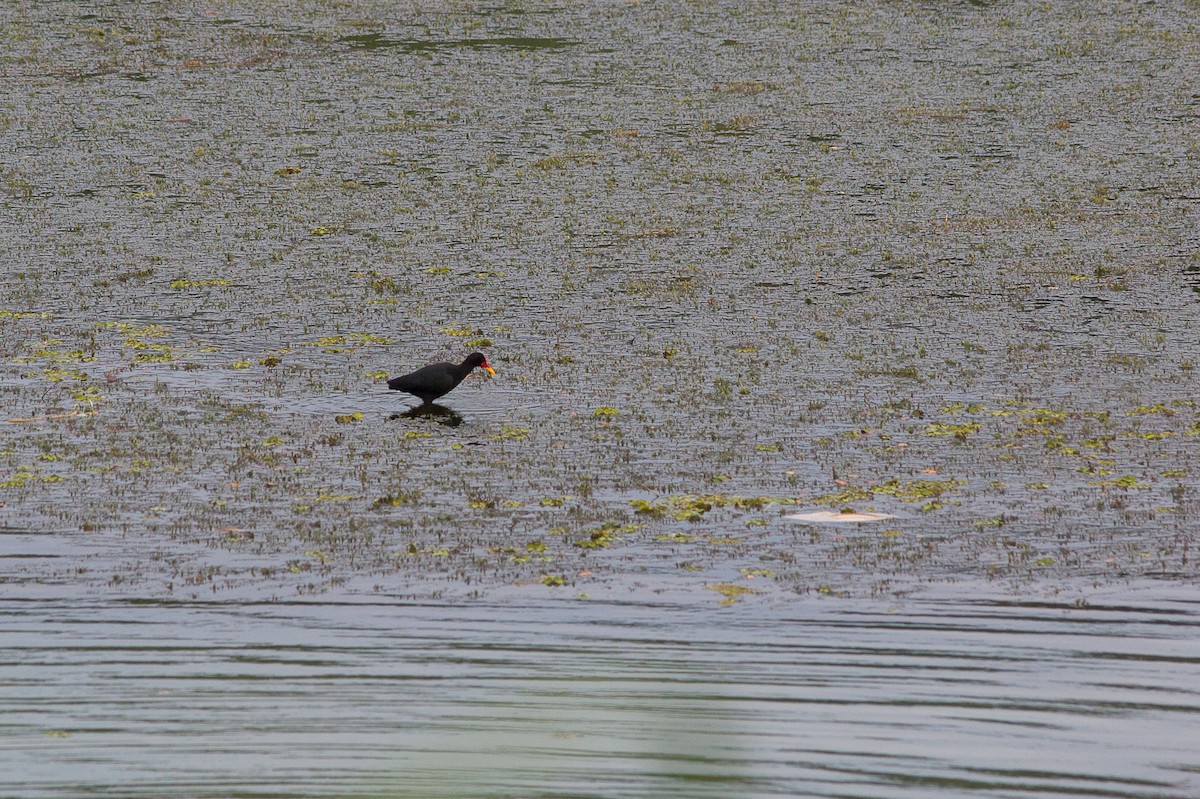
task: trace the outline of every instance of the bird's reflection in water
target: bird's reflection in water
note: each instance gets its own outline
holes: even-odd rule
[[[449,427],[457,427],[463,424],[465,420],[462,415],[450,408],[436,403],[430,403],[417,406],[403,413],[392,414],[390,420],[404,419],[428,419]]]

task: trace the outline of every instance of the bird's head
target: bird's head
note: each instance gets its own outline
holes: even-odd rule
[[[469,356],[469,361],[473,367],[478,367],[483,369],[493,376],[495,375],[495,371],[491,365],[488,362],[484,354],[477,352]]]

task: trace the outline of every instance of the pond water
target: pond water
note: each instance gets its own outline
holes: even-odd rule
[[[1180,592],[1143,590],[1080,606],[995,599],[878,603],[826,600],[707,608],[642,601],[529,602],[518,598],[454,605],[354,599],[288,603],[195,603],[59,597],[0,599],[0,795],[30,797],[376,796],[381,797],[1131,797],[1187,799],[1200,793],[1200,750],[1194,745],[1200,701],[1200,602]]]
[[[1197,551],[1200,547],[1200,154],[1196,2],[619,2],[566,4],[326,0],[99,3],[0,3],[0,796],[880,797],[1063,796],[1195,799],[1197,784]],[[483,350],[498,374],[465,380],[438,414],[411,415],[385,378]]]

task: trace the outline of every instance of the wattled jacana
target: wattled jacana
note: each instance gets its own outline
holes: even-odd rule
[[[460,365],[444,362],[429,365],[410,373],[388,380],[389,389],[406,392],[420,398],[425,405],[452,391],[475,367],[481,367],[493,376],[495,372],[482,353],[471,353]]]

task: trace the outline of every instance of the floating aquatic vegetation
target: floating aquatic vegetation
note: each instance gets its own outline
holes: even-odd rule
[[[951,436],[961,440],[966,438],[972,434],[980,431],[982,425],[972,422],[970,423],[955,424],[939,423],[932,423],[926,426],[925,433],[931,436]]]
[[[873,498],[873,494],[869,489],[851,485],[847,485],[842,491],[813,497],[810,501],[814,504],[825,505],[844,506],[854,502],[866,501]]]
[[[80,370],[76,369],[67,369],[51,366],[43,370],[42,374],[44,378],[50,382],[61,382],[68,379],[76,381],[85,381],[89,379],[88,375]]]
[[[721,594],[724,598],[718,602],[719,605],[728,606],[737,602],[745,596],[760,593],[744,586],[728,583],[717,583],[706,586],[706,589]]]
[[[1125,412],[1126,417],[1150,415],[1160,415],[1168,417],[1176,416],[1177,411],[1161,403],[1153,405],[1139,406]]]
[[[1089,483],[1091,485],[1104,488],[1145,489],[1150,489],[1149,484],[1140,482],[1134,475],[1127,475],[1122,477],[1110,480],[1097,481]]]
[[[415,489],[410,491],[391,493],[377,497],[372,503],[372,507],[378,509],[390,507],[399,507],[405,505],[412,504],[418,501],[421,495],[421,491]]]
[[[546,157],[532,163],[533,168],[544,171],[561,170],[575,164],[595,164],[598,159],[598,154],[582,152],[568,152],[558,155]]]
[[[874,486],[870,489],[872,493],[894,496],[901,501],[911,503],[931,499],[956,490],[967,483],[955,478],[949,478],[942,480],[932,480],[922,479],[903,481],[892,479],[880,485]]]
[[[585,549],[594,549],[610,547],[613,543],[621,540],[622,536],[640,529],[642,525],[632,524],[625,524],[611,521],[604,523],[601,527],[584,531],[584,537],[575,541],[576,545]]]
[[[0,309],[0,320],[17,320],[31,318],[49,319],[51,315],[49,312],[29,311],[15,311],[7,309]]]
[[[18,466],[16,471],[8,479],[0,480],[0,488],[24,487],[38,483],[53,483],[62,482],[65,478],[56,474],[46,474],[41,472],[40,468],[36,467]]]
[[[380,345],[395,343],[398,339],[391,337],[374,334],[364,333],[351,333],[349,336],[351,343],[357,346]]]
[[[941,412],[948,414],[956,414],[965,413],[974,414],[984,412],[988,410],[987,406],[976,403],[969,404],[960,402],[955,402],[941,408]]]
[[[747,497],[718,494],[706,495],[680,495],[668,497],[663,502],[652,502],[645,500],[631,500],[630,505],[636,513],[656,517],[669,516],[680,521],[700,521],[704,515],[715,508],[734,508],[740,510],[760,510],[772,504],[794,504],[794,499],[773,497]]]
[[[682,543],[691,543],[697,541],[696,537],[684,533],[677,532],[658,536],[654,539],[659,542]]]
[[[225,286],[232,285],[232,281],[226,278],[216,278],[195,280],[186,278],[176,278],[169,283],[170,287],[177,290],[183,290],[219,286]]]
[[[448,557],[454,552],[450,548],[442,547],[428,547],[422,548],[414,543],[410,543],[407,549],[403,552],[397,554],[397,557],[405,557],[428,556],[438,558],[443,558]]]

